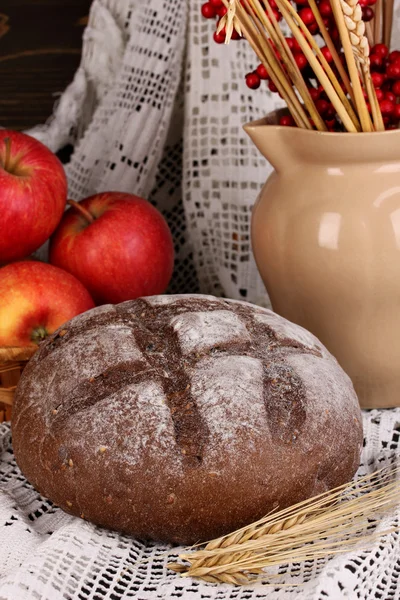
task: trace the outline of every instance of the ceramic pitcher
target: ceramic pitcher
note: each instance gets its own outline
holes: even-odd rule
[[[400,130],[377,133],[324,133],[276,125],[276,114],[246,125],[245,129],[255,144],[275,169],[262,190],[254,208],[252,220],[252,242],[256,262],[276,312],[311,331],[326,345],[352,379],[361,405],[368,408],[400,406]]]

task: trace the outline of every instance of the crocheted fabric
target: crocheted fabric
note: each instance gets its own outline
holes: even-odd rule
[[[247,89],[242,76],[257,65],[249,44],[234,41],[229,47],[212,43],[212,24],[200,16],[201,0],[95,0],[85,34],[82,62],[73,81],[61,97],[50,122],[30,132],[55,151],[72,141],[75,149],[67,170],[70,197],[77,199],[107,189],[132,192],[149,198],[165,215],[174,234],[177,258],[171,292],[201,292],[248,300],[268,307],[269,303],[250,251],[250,213],[257,195],[271,169],[241,129],[244,123],[261,117],[281,104],[277,95],[271,95],[265,86],[254,92]],[[0,425],[0,600],[115,600],[133,598],[141,600],[178,599],[277,599],[328,600],[379,598],[389,600],[400,599],[400,546],[398,533],[389,534],[367,549],[342,556],[280,567],[282,588],[276,583],[240,588],[184,579],[167,570],[166,565],[180,550],[137,540],[98,528],[66,514],[35,492],[18,470],[13,457],[8,424]],[[364,412],[365,444],[360,474],[371,472],[399,452],[400,410]],[[399,525],[398,512],[371,526],[384,530]]]
[[[177,556],[179,549],[159,544],[142,542],[121,534],[102,529],[64,513],[38,494],[20,473],[13,456],[9,424],[1,424],[0,429],[0,600],[119,600],[133,598],[140,600],[180,599],[185,600],[258,600],[262,599],[275,600],[312,600],[371,599],[394,600],[400,598],[400,536],[397,532],[384,536],[368,548],[339,556],[283,566],[273,572],[281,576],[266,583],[239,588],[223,584],[210,584],[197,580],[182,578],[168,570],[166,564]],[[357,477],[376,470],[384,464],[395,459],[399,453],[400,425],[400,409],[364,412],[365,439],[361,465]],[[375,523],[371,522],[371,527],[383,531],[400,525],[400,510]],[[286,584],[278,587],[277,582]]]
[[[170,291],[183,293],[197,291],[252,301],[267,306],[269,301],[255,265],[250,246],[250,213],[259,191],[271,169],[242,129],[244,123],[263,116],[282,103],[277,95],[271,95],[266,85],[255,94],[246,88],[243,75],[258,63],[247,42],[232,43],[229,47],[215,44],[212,39],[213,24],[201,16],[201,0],[147,0],[95,0],[85,34],[82,63],[73,81],[61,98],[50,122],[29,132],[55,151],[70,141],[74,146],[74,153],[67,169],[70,196],[77,200],[100,191],[115,190],[131,192],[146,197],[163,212],[173,232],[177,261]]]

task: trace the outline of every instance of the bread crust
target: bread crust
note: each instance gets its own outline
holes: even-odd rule
[[[214,538],[259,519],[275,507],[282,508],[350,480],[359,464],[362,441],[361,413],[351,381],[314,335],[265,309],[245,303],[198,295],[146,297],[114,306],[105,305],[75,318],[47,339],[25,369],[16,393],[12,427],[14,453],[21,471],[36,489],[64,510],[100,525],[142,538],[187,544]]]

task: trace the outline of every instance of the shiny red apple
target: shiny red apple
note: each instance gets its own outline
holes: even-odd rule
[[[131,194],[115,192],[106,192],[88,198],[79,203],[72,203],[72,207],[65,214],[50,243],[50,262],[70,272],[81,281],[98,304],[109,303],[117,303],[139,297],[164,293],[173,272],[174,254],[172,237],[166,221],[156,208],[144,199]]]
[[[80,282],[70,274],[54,266],[36,261],[19,261],[0,268],[0,346],[14,346],[18,347],[33,346],[73,317],[94,307],[94,303],[88,292]]]
[[[0,264],[2,264],[28,256],[45,242],[57,227],[65,208],[67,196],[67,181],[61,162],[46,146],[28,135],[8,130],[0,130]]]

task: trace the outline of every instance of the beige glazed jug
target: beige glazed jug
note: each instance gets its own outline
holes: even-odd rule
[[[262,190],[254,208],[252,220],[252,241],[256,262],[276,312],[313,332],[328,348],[351,377],[362,406],[367,408],[400,406],[400,130],[377,133],[323,133],[276,125],[276,115],[246,125],[245,130],[262,153],[275,168]]]

